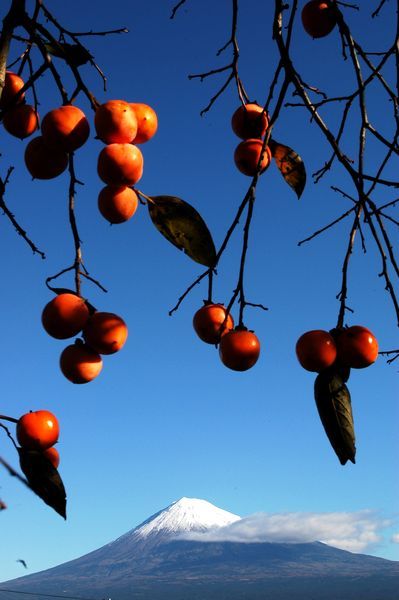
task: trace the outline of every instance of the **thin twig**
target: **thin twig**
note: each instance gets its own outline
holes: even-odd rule
[[[16,231],[25,241],[29,246],[32,249],[33,253],[37,253],[43,259],[45,259],[45,253],[38,249],[38,247],[32,241],[27,234],[27,232],[20,226],[12,212],[10,211],[5,202],[4,197],[6,191],[6,187],[9,181],[12,172],[14,168],[10,167],[7,172],[5,179],[0,178],[0,208],[10,221],[14,227]]]

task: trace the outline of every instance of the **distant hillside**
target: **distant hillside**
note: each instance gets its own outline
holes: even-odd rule
[[[204,532],[233,523],[240,518],[201,500],[183,498],[148,519],[142,524],[111,543],[80,558],[42,572],[0,584],[0,589],[18,590],[38,594],[29,598],[33,600],[43,600],[39,593],[116,600],[239,600],[399,600],[399,563],[365,555],[351,553],[331,547],[319,542],[307,543],[254,543],[197,541],[176,538],[188,532]],[[19,600],[27,596],[4,591],[0,595],[0,600]]]

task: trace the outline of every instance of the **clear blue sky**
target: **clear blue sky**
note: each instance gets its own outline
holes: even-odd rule
[[[11,477],[0,471],[0,496],[9,506],[1,515],[0,582],[26,573],[15,559],[24,558],[33,572],[76,558],[116,538],[156,511],[183,496],[203,498],[242,516],[257,512],[354,513],[370,509],[381,540],[363,551],[398,560],[399,548],[390,538],[398,531],[398,365],[387,366],[382,357],[370,369],[353,372],[350,381],[357,438],[357,464],[341,466],[329,445],[319,420],[313,397],[313,375],[301,369],[295,358],[295,341],[305,330],[330,328],[336,324],[341,267],[351,222],[345,221],[311,243],[299,248],[296,243],[349,208],[348,201],[330,191],[331,184],[354,192],[339,168],[315,186],[310,176],[331,154],[302,108],[284,110],[273,135],[303,156],[308,172],[307,188],[299,202],[273,165],[260,181],[250,242],[246,284],[249,300],[267,305],[269,312],[248,308],[245,322],[261,339],[262,353],[255,368],[240,374],[222,367],[216,349],[201,343],[192,330],[192,317],[206,296],[206,283],[194,290],[172,318],[167,313],[187,286],[203,269],[159,236],[142,205],[129,223],[110,227],[97,211],[97,195],[102,186],[96,174],[96,156],[103,145],[93,137],[77,154],[77,176],[84,182],[77,199],[77,216],[86,267],[110,291],[105,295],[88,283],[83,294],[100,309],[118,313],[130,327],[127,344],[119,354],[105,358],[103,373],[89,385],[74,386],[59,373],[58,357],[66,343],[47,337],[40,322],[41,309],[52,298],[43,281],[73,261],[73,243],[67,220],[67,175],[50,182],[31,182],[22,161],[25,144],[1,132],[1,174],[12,164],[16,168],[5,196],[10,208],[48,258],[42,262],[18,237],[5,217],[0,220],[3,287],[1,298],[2,368],[1,412],[17,417],[27,411],[45,408],[57,413],[60,423],[60,471],[68,491],[68,519],[66,523]],[[160,116],[157,137],[142,147],[145,159],[144,175],[138,187],[148,194],[169,194],[181,197],[199,209],[219,246],[250,181],[236,170],[232,157],[238,141],[230,129],[231,115],[240,102],[232,85],[204,118],[198,115],[225,77],[199,82],[186,77],[228,63],[229,51],[218,59],[214,55],[230,36],[230,1],[186,2],[174,21],[168,19],[174,2],[141,3],[119,0],[88,3],[83,15],[82,3],[72,0],[54,6],[55,15],[73,30],[129,28],[130,34],[88,40],[88,45],[108,78],[108,91],[103,93],[100,79],[85,66],[81,70],[99,101],[119,98],[151,104]],[[346,323],[366,325],[377,335],[382,349],[398,347],[395,315],[378,274],[382,266],[370,239],[364,256],[358,242],[351,262],[348,303],[355,311]],[[243,2],[239,32],[241,76],[251,98],[263,104],[276,66],[276,53],[271,41],[272,3]],[[307,37],[298,23],[293,44],[305,81],[334,94],[352,85],[342,66],[338,33],[316,42]],[[227,302],[237,281],[241,233],[240,225],[219,268],[215,286],[215,301]],[[381,50],[392,36],[394,6],[388,3],[378,22],[371,50]],[[45,76],[39,82],[42,115],[61,102],[53,86]],[[369,31],[367,6],[359,13],[346,11],[363,43]],[[3,434],[0,454],[16,466],[16,454]],[[378,99],[372,105],[372,118],[385,119]],[[87,101],[83,98],[77,103],[94,121]],[[367,163],[372,168],[378,149],[372,147]],[[395,196],[389,192],[376,198],[387,202]],[[73,285],[67,276],[61,283]]]

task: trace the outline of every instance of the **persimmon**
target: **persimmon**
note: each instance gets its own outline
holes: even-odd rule
[[[60,149],[68,153],[76,150],[82,146],[88,139],[90,131],[90,127],[87,119],[83,111],[77,107],[72,105],[64,105],[49,112],[44,116],[41,127],[43,139],[49,147]]]
[[[121,186],[125,185],[128,186],[133,185],[139,181],[143,172],[143,156],[140,150],[135,145],[127,143],[114,143],[106,146],[100,153],[98,159],[98,175],[107,185]]]
[[[311,37],[316,38],[324,37],[332,31],[336,24],[336,18],[333,7],[331,6],[331,2],[319,0],[312,0],[303,7],[301,16],[304,29]]]
[[[23,139],[32,135],[35,131],[39,129],[39,117],[37,112],[33,106],[25,104],[20,104],[11,108],[4,114],[3,121],[4,127],[8,133],[18,138]]]
[[[251,138],[240,143],[237,147],[234,154],[234,160],[239,171],[248,176],[253,176],[256,174],[258,165],[262,152],[263,142],[259,139]],[[266,146],[260,166],[260,173],[263,173],[268,167],[272,158],[271,152],[268,146]]]
[[[43,451],[43,455],[49,460],[55,469],[57,469],[59,465],[60,461],[60,458],[58,450],[53,446]]]
[[[90,315],[88,307],[84,299],[77,295],[70,293],[61,293],[50,301],[44,308],[42,314],[42,323],[44,328],[49,335],[57,339],[66,339],[77,335],[82,329]]]
[[[43,140],[42,136],[38,136],[30,141],[26,147],[24,156],[26,166],[33,178],[41,179],[45,180],[55,178],[65,171],[68,165],[68,154],[62,150],[54,148],[50,149]]]
[[[100,354],[108,355],[119,351],[125,344],[128,334],[128,330],[126,325],[122,318],[113,313],[98,311],[91,315],[83,330],[83,337],[88,345]]]
[[[258,338],[253,331],[240,328],[236,328],[222,336],[219,347],[219,353],[222,363],[229,368],[236,371],[245,371],[254,366],[258,359],[260,354],[260,343]]]
[[[130,140],[136,144],[145,143],[155,135],[158,127],[158,120],[157,115],[153,108],[146,104],[142,103],[132,103],[130,104],[134,111],[137,119],[137,132],[135,137]]]
[[[98,376],[102,369],[103,363],[100,355],[92,348],[81,342],[70,345],[65,348],[61,354],[60,359],[60,368],[65,377],[74,384],[84,384],[89,382]]]
[[[335,362],[337,355],[337,349],[334,339],[329,332],[322,330],[312,330],[301,335],[296,344],[296,354],[299,362],[304,369],[313,372],[320,372],[329,367]]]
[[[17,440],[21,447],[28,449],[42,451],[52,446],[57,442],[59,435],[59,424],[57,419],[54,414],[47,410],[32,411],[21,416],[17,422],[16,429]]]
[[[232,128],[235,134],[242,139],[245,140],[252,138],[262,138],[267,130],[268,124],[268,118],[266,113],[262,107],[255,103],[248,103],[248,104],[240,106],[233,114],[231,122]]]
[[[111,100],[99,106],[96,110],[94,122],[97,135],[101,140],[107,144],[118,143],[130,143],[135,139],[138,125],[135,111],[129,102],[121,100]]]
[[[127,221],[133,216],[137,209],[138,205],[138,196],[132,189],[126,186],[105,186],[100,192],[98,198],[98,208],[103,217],[111,223],[118,224]]]
[[[219,343],[221,337],[234,328],[234,322],[232,316],[229,314],[226,319],[226,309],[222,304],[213,304],[206,304],[196,312],[193,318],[193,327],[199,338],[203,341],[209,344],[215,344]],[[222,330],[221,328],[225,320],[226,322]]]
[[[359,369],[368,367],[375,362],[378,356],[378,341],[372,332],[364,326],[355,325],[341,330],[335,330],[335,341],[337,349],[337,358],[340,363],[345,366]]]
[[[10,71],[7,71],[5,77],[4,86],[0,101],[0,106],[1,108],[5,107],[22,88],[25,84],[22,78],[16,74]],[[19,103],[22,102],[25,96],[25,93],[22,93],[19,97],[17,102]]]

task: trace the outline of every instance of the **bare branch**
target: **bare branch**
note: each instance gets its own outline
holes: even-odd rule
[[[27,234],[27,232],[20,226],[12,212],[8,208],[5,202],[4,197],[6,191],[6,187],[9,181],[12,172],[14,168],[10,167],[7,172],[5,179],[0,178],[0,208],[10,221],[14,227],[16,231],[25,241],[29,246],[32,249],[33,253],[37,253],[43,259],[45,259],[45,255],[32,241]]]

